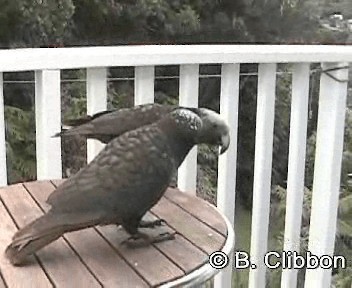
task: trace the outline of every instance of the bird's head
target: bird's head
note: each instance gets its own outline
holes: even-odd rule
[[[201,144],[220,145],[221,149],[220,150],[220,154],[226,152],[230,144],[230,140],[229,129],[228,125],[226,123],[218,113],[212,110],[204,108],[198,108],[193,111],[200,117],[202,123],[201,127],[198,131],[198,134],[196,138],[197,144]]]
[[[200,144],[221,145],[220,154],[222,154],[228,149],[230,142],[229,127],[217,112],[204,108],[180,108],[172,112],[172,117],[178,127],[178,131],[184,135],[189,135],[193,138],[194,144]]]

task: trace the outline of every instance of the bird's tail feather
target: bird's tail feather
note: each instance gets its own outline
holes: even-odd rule
[[[78,230],[82,228],[94,225],[96,223],[85,223],[71,222],[67,219],[69,215],[65,216],[48,213],[37,219],[18,231],[13,237],[13,242],[5,249],[5,255],[13,265],[20,265],[25,259],[29,255],[34,253],[45,246],[54,241],[67,232]]]
[[[19,265],[23,263],[27,256],[28,256],[34,253],[45,246],[57,239],[63,234],[59,233],[52,233],[54,234],[49,234],[36,239],[30,240],[21,243],[12,243],[6,248],[5,253],[6,256],[13,265]]]
[[[55,137],[79,135],[88,135],[92,133],[92,129],[93,129],[92,125],[88,124],[84,124],[81,126],[76,127],[68,126],[63,126],[61,131],[52,136],[53,138]]]
[[[65,125],[72,127],[79,126],[83,124],[85,124],[92,120],[94,118],[91,116],[88,115],[84,116],[80,118],[73,119],[69,119],[65,121]]]
[[[70,119],[66,120],[64,125],[62,126],[61,131],[52,136],[52,138],[56,137],[67,136],[78,135],[82,135],[91,133],[91,129],[92,129],[91,125],[83,125],[85,124],[89,124],[87,123],[93,119],[93,117],[91,116],[87,115],[80,118],[74,119]]]
[[[55,134],[51,136],[53,138],[60,137],[64,134],[65,130],[62,130],[62,131]]]

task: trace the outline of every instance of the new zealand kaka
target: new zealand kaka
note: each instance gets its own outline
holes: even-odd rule
[[[37,219],[20,230],[14,235],[12,243],[7,247],[5,254],[12,264],[16,265],[21,264],[27,255],[31,254],[55,240],[65,233],[98,225],[121,224],[128,233],[135,239],[141,238],[148,244],[173,238],[163,234],[153,237],[139,231],[139,224],[144,214],[157,203],[167,188],[172,177],[192,147],[197,144],[204,143],[212,145],[221,145],[220,153],[225,152],[230,144],[229,128],[216,112],[203,108],[177,108],[152,124],[129,131],[110,141],[94,160],[62,184],[48,197],[47,202],[51,207],[48,213]]]
[[[135,106],[131,108],[126,108],[115,110],[109,110],[97,113],[92,116],[87,116],[82,118],[65,121],[65,124],[71,128],[64,127],[61,132],[54,135],[54,137],[61,136],[66,136],[81,135],[90,138],[96,139],[106,144],[116,137],[121,135],[126,132],[155,122],[178,107],[173,105],[163,105],[155,103],[145,104]]]

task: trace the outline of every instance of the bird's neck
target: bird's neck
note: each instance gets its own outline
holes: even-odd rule
[[[161,125],[160,127],[163,132],[168,139],[168,144],[176,162],[177,167],[179,167],[189,152],[196,143],[193,133],[186,133],[182,130],[177,128],[175,124],[170,121],[169,123],[165,123],[165,125]]]
[[[179,144],[178,145],[176,141],[172,143],[174,143],[175,144],[172,150],[175,156],[176,162],[177,167],[179,167],[182,163],[187,155],[194,145],[195,144],[191,142],[187,142],[181,141],[183,142]]]

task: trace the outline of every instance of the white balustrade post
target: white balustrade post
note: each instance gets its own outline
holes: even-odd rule
[[[199,64],[190,64],[188,65],[180,65],[180,72],[179,95],[179,105],[189,107],[198,107],[199,74]],[[197,147],[194,147],[189,153],[184,161],[181,165],[178,170],[178,187],[181,191],[185,191],[196,195],[197,167]]]
[[[251,255],[252,265],[256,265],[255,270],[254,267],[250,267],[249,283],[249,287],[254,288],[263,287],[265,280],[265,276],[266,268],[263,262],[263,258],[267,249],[267,243],[269,219],[271,186],[272,161],[275,101],[276,75],[276,64],[260,64],[258,72],[258,86],[257,109],[256,127],[255,150],[254,178],[253,191],[252,229],[251,240]]]
[[[62,178],[61,143],[61,138],[59,137],[52,138],[53,135],[61,130],[61,104],[60,81],[60,70],[40,70],[35,72],[35,103],[36,125],[36,146],[37,168],[37,180],[50,179],[57,179]]]
[[[7,169],[6,162],[7,164],[6,155],[6,147],[5,130],[4,109],[4,97],[3,90],[4,92],[3,78],[3,74],[4,73],[0,72],[0,160],[1,164],[0,169],[0,186],[6,186],[7,184]]]
[[[347,87],[347,82],[339,82],[322,72],[320,83],[319,108],[314,171],[313,188],[308,250],[313,254],[319,257],[323,255],[333,256],[336,231],[337,211],[339,199],[340,179],[343,145]],[[307,269],[305,283],[305,288],[316,287],[330,287],[331,277],[331,269],[324,269],[319,267],[315,269]],[[348,68],[328,72],[339,80],[346,80],[348,76]],[[347,66],[347,63],[324,63],[321,69],[326,69]]]
[[[220,113],[229,126],[230,128],[230,145],[225,154],[219,156],[218,167],[217,207],[229,220],[233,227],[234,226],[235,204],[235,199],[236,193],[235,189],[236,185],[236,174],[237,152],[238,109],[239,95],[239,78],[240,64],[222,64],[220,102]],[[214,288],[231,287],[232,275],[232,259],[230,259],[228,267],[221,271],[214,279]]]
[[[154,102],[154,66],[139,66],[135,67],[135,80],[134,85],[135,89],[134,104],[137,105],[145,104]]]
[[[107,68],[88,68],[87,71],[87,81],[86,85],[87,95],[87,114],[90,115],[103,111],[107,109]],[[106,146],[98,140],[88,139],[87,142],[87,161],[88,163],[95,158],[95,156]]]
[[[301,220],[303,200],[304,190],[304,180],[306,145],[308,106],[310,68],[310,64],[295,64],[293,69],[292,88],[292,97],[290,127],[289,152],[287,187],[286,212],[285,221],[284,247],[284,251],[293,251],[300,252],[300,242]],[[283,269],[281,283],[281,288],[295,288],[297,284],[297,269]]]

